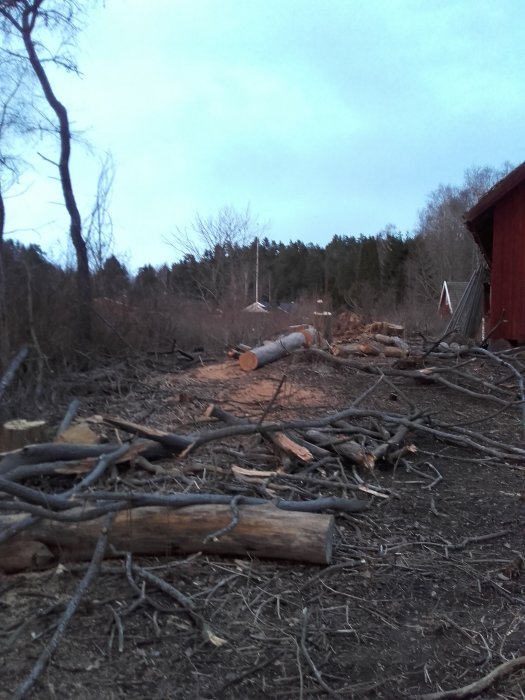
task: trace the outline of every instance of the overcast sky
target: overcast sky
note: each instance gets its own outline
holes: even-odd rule
[[[260,222],[269,222],[268,237],[286,242],[297,239],[324,245],[335,235],[374,235],[391,223],[403,232],[412,232],[429,193],[440,184],[460,184],[465,170],[472,165],[500,166],[507,160],[517,165],[525,159],[525,45],[523,40],[524,0],[231,0],[109,0],[90,14],[79,40],[78,62],[84,77],[54,77],[57,94],[68,108],[75,127],[84,130],[99,157],[107,150],[114,155],[116,171],[111,207],[116,251],[127,254],[131,267],[174,262],[178,254],[162,240],[173,230],[189,226],[196,212],[212,216],[225,204],[243,210],[248,206]],[[68,229],[52,167],[41,159],[8,200],[7,229],[19,229],[18,238],[56,252]],[[73,176],[83,213],[88,211],[96,182],[96,160],[74,147]],[[45,154],[54,157],[52,145],[47,144]]]

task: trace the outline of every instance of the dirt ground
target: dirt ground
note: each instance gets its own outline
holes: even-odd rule
[[[108,559],[70,624],[66,636],[30,696],[42,699],[236,698],[404,698],[463,686],[480,678],[505,661],[525,654],[524,486],[525,464],[506,462],[417,433],[408,437],[418,450],[407,458],[411,471],[401,464],[360,475],[372,487],[383,487],[388,498],[356,494],[370,503],[363,514],[336,514],[337,533],[332,566],[323,567],[280,561],[198,555],[137,561],[190,597],[215,634],[214,642],[204,639],[183,610],[170,598],[149,585],[142,603],[126,578],[123,562]],[[348,406],[377,379],[352,369],[331,366],[316,358],[293,356],[252,373],[242,373],[233,359],[181,369],[166,359],[148,368],[131,363],[99,373],[98,378],[72,377],[69,389],[82,400],[81,414],[108,413],[177,433],[201,430],[204,410],[211,401],[240,416],[261,418],[285,373],[284,382],[267,418],[274,420],[320,417]],[[10,698],[56,629],[57,622],[88,565],[65,563],[56,568],[0,577],[0,698]],[[382,411],[411,412],[410,405],[430,412],[431,419],[466,425],[505,443],[520,445],[524,441],[518,409],[499,410],[497,406],[439,386],[397,379],[379,384],[363,403]],[[118,475],[124,484],[147,483],[151,491],[201,490],[216,493],[252,493],[251,487],[228,473],[232,465],[274,469],[280,459],[268,451],[258,466],[249,455],[258,449],[252,438],[230,438],[224,451],[211,444],[182,461],[175,458],[160,463],[170,473],[159,478],[130,469]],[[352,467],[342,461],[337,469],[319,467],[300,481],[266,484],[267,492],[295,500],[321,495],[352,496]],[[525,671],[517,671],[478,697],[514,699],[525,698]],[[57,425],[67,404],[65,391],[49,410]],[[480,363],[479,376],[489,376],[493,369]],[[245,462],[232,455],[247,455]]]

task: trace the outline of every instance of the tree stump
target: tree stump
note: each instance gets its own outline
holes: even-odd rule
[[[28,421],[24,419],[18,419],[5,422],[0,429],[0,452],[7,452],[15,450],[30,444],[36,444],[44,441],[44,436],[46,424],[45,420],[32,421]]]

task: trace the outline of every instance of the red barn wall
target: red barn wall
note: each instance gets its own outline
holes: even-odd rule
[[[505,320],[493,334],[493,338],[501,338],[521,342],[525,342],[525,182],[523,182],[496,203],[494,210],[493,229],[493,243],[491,277],[491,326],[495,326],[504,314]]]

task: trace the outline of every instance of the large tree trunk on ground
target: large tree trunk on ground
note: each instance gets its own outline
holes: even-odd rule
[[[239,362],[241,369],[245,371],[252,371],[265,365],[287,356],[292,352],[304,346],[308,347],[313,343],[315,336],[315,330],[304,329],[300,331],[294,332],[282,337],[277,340],[255,348],[240,355]]]
[[[157,556],[183,554],[201,551],[206,553],[291,560],[317,564],[327,564],[331,562],[334,525],[333,515],[282,510],[271,504],[261,506],[238,506],[239,522],[226,534],[206,539],[229,525],[232,519],[232,509],[226,505],[198,505],[174,509],[154,507],[145,507],[119,512],[112,525],[109,542],[118,551],[128,551],[137,555]],[[89,560],[100,533],[101,524],[105,518],[98,518],[93,520],[67,524],[49,520],[42,520],[0,546],[0,570],[23,570],[27,565],[28,559],[25,544],[31,542],[31,552],[46,555],[46,550],[37,548],[39,543],[64,560]],[[26,516],[0,517],[0,529]],[[19,546],[20,558],[16,558],[16,542]],[[111,557],[111,546],[107,554]],[[43,564],[48,562],[45,556]]]

